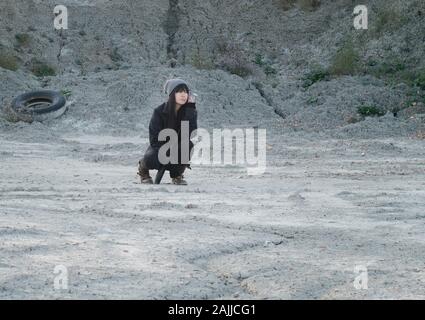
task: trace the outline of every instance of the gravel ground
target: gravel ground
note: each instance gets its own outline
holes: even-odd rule
[[[0,240],[2,251],[0,265],[0,299],[50,298],[57,299],[76,298],[91,299],[118,298],[173,299],[347,299],[369,298],[376,299],[425,298],[424,214],[425,210],[425,152],[423,140],[403,139],[360,140],[346,139],[311,140],[296,138],[270,139],[267,170],[262,176],[247,176],[245,168],[236,166],[195,166],[187,174],[188,186],[174,186],[166,175],[161,185],[140,185],[137,179],[135,162],[146,144],[146,139],[133,136],[114,137],[90,135],[58,136],[53,140],[27,137],[25,133],[16,139],[9,131],[0,133],[1,178],[0,187]],[[68,274],[68,289],[54,289],[55,270],[56,265],[66,266]],[[367,267],[368,289],[357,290],[353,283],[358,275],[354,270],[355,266]]]

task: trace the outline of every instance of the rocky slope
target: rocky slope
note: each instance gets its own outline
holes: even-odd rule
[[[425,62],[423,58],[425,26],[424,19],[425,10],[423,1],[368,1],[369,15],[369,30],[355,30],[352,24],[355,1],[247,1],[207,1],[200,3],[192,1],[67,1],[69,30],[56,31],[53,27],[55,1],[5,1],[1,3],[0,37],[0,101],[4,107],[14,96],[27,90],[43,88],[72,91],[72,103],[66,115],[51,126],[65,127],[72,122],[86,128],[86,123],[118,116],[121,120],[111,125],[124,130],[144,130],[147,121],[133,122],[136,115],[147,114],[164,99],[161,89],[166,78],[177,76],[187,79],[200,97],[201,121],[208,126],[219,126],[225,123],[262,125],[258,120],[267,120],[264,126],[282,133],[296,131],[313,132],[313,136],[375,137],[392,135],[417,136],[423,129],[423,121],[414,115],[424,113]],[[110,121],[88,125],[100,129],[111,126]],[[365,115],[382,115],[387,117],[366,119]],[[96,111],[95,119],[89,120],[92,111]]]

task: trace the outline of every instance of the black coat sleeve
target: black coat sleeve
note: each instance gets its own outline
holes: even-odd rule
[[[161,144],[158,140],[158,136],[160,132],[162,129],[162,123],[160,115],[158,110],[156,109],[155,109],[149,124],[149,137],[150,145],[154,148],[160,148]]]
[[[188,103],[187,114],[187,118],[189,121],[189,137],[192,133],[192,132],[198,128],[197,121],[197,112],[196,108],[195,103]]]

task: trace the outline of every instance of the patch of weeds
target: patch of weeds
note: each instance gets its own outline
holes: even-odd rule
[[[423,69],[418,72],[416,77],[413,83],[415,83],[413,84],[423,90],[425,90],[425,69]]]
[[[0,52],[0,67],[8,70],[15,71],[18,69],[18,61],[16,57],[10,54],[4,52]]]
[[[217,67],[221,69],[237,75],[243,78],[248,76],[254,73],[254,68],[252,64],[246,57],[244,50],[235,42],[228,41],[220,44],[219,52],[221,52],[221,56],[218,60]]]
[[[399,28],[406,23],[407,19],[403,14],[394,8],[390,6],[382,6],[377,10],[376,15],[375,23],[372,28],[375,34],[379,35],[386,31],[393,31]]]
[[[410,90],[411,91],[407,93],[407,95],[406,99],[404,103],[404,107],[407,108],[419,104],[417,103],[421,103],[425,104],[425,92],[420,90],[416,90],[418,89],[414,87],[411,87]]]
[[[279,0],[278,5],[285,11],[290,10],[296,2],[296,0]]]
[[[29,44],[30,40],[31,39],[29,34],[25,33],[17,33],[19,34],[15,34],[15,38],[19,46],[27,46]]]
[[[277,74],[277,70],[270,65],[267,65],[264,69],[265,74],[268,75],[272,75]]]
[[[255,64],[263,68],[265,74],[268,75],[272,75],[277,73],[277,71],[276,69],[272,67],[271,62],[265,59],[262,55],[257,53],[255,56],[255,58],[253,61]]]
[[[278,4],[282,9],[286,11],[289,10],[295,6],[293,5],[298,5],[299,8],[304,11],[313,11],[317,9],[320,5],[321,4],[321,0],[278,0]]]
[[[237,75],[243,78],[248,76],[252,74],[253,73],[252,69],[245,64],[240,61],[225,61],[223,65],[224,69],[228,71],[233,74]]]
[[[417,72],[411,70],[411,69],[408,69],[401,71],[399,75],[399,79],[395,79],[399,82],[403,82],[408,85],[412,87],[416,86],[415,85],[415,82],[418,76]]]
[[[38,77],[51,76],[55,76],[56,74],[56,72],[54,68],[46,63],[43,62],[35,59],[35,60],[32,61],[31,71],[34,75]]]
[[[401,82],[411,87],[415,87],[421,90],[425,90],[425,68],[416,71],[399,60],[393,60],[384,62],[376,66],[371,67],[367,67],[366,73],[372,74],[373,76],[387,80],[389,83],[396,84]]]
[[[322,68],[317,68],[315,69],[314,69],[310,72],[304,75],[305,76],[301,79],[303,80],[303,85],[302,83],[303,88],[307,88],[314,84],[315,83],[324,80],[329,80],[330,76],[330,72]]]
[[[385,115],[385,113],[381,108],[371,105],[364,105],[357,108],[357,112],[361,115],[365,117],[368,116],[381,116]]]
[[[400,61],[395,61],[393,62],[388,63],[384,62],[381,66],[381,72],[385,74],[392,74],[405,70],[406,67],[404,63]]]
[[[376,62],[375,60],[371,59],[366,62],[366,73],[369,73],[377,77],[392,77],[398,75],[403,71],[406,70],[406,64],[401,60],[397,58],[393,59],[389,59],[380,63]]]
[[[307,101],[308,104],[314,104],[318,102],[318,97],[310,97]]]
[[[199,69],[210,70],[214,68],[214,65],[212,60],[203,56],[198,48],[197,50],[193,51],[191,58],[191,62],[190,62],[195,68]]]
[[[369,74],[381,79],[384,79],[387,83],[392,84],[404,83],[411,87],[416,87],[422,90],[425,90],[425,69],[415,70],[412,64],[408,64],[403,60],[399,58],[388,58],[382,62],[378,62],[371,57],[364,65],[364,73]]]
[[[68,99],[72,94],[72,91],[70,90],[64,89],[60,91],[63,96]]]
[[[260,54],[257,53],[255,56],[254,63],[257,64],[257,65],[262,67],[266,65],[266,62],[264,61],[264,57]]]
[[[320,5],[321,0],[298,0],[297,2],[300,8],[304,11],[313,11],[317,9]]]
[[[334,57],[330,68],[329,70],[331,74],[336,75],[353,75],[358,69],[359,61],[360,59],[359,54],[355,48],[352,42],[348,42],[342,46],[338,51]]]

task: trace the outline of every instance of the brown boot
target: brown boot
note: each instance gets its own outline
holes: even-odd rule
[[[172,178],[172,182],[173,184],[182,185],[187,185],[187,182],[183,179],[184,177],[185,176],[182,175]]]
[[[139,163],[139,170],[137,174],[140,176],[141,182],[143,184],[153,184],[153,182],[152,178],[149,174],[149,170],[146,166],[143,160],[140,160]]]
[[[171,182],[174,184],[187,185],[187,184],[186,180],[182,179],[184,178],[183,174],[180,175],[176,177],[172,178],[171,177]]]
[[[171,177],[172,181],[173,184],[182,185],[187,185],[187,183],[184,179],[184,178],[183,174],[186,168],[186,165],[179,165],[177,168],[177,172],[174,172],[173,170],[173,175],[177,174],[177,176],[173,177]],[[171,175],[171,170],[170,172],[170,177]]]

